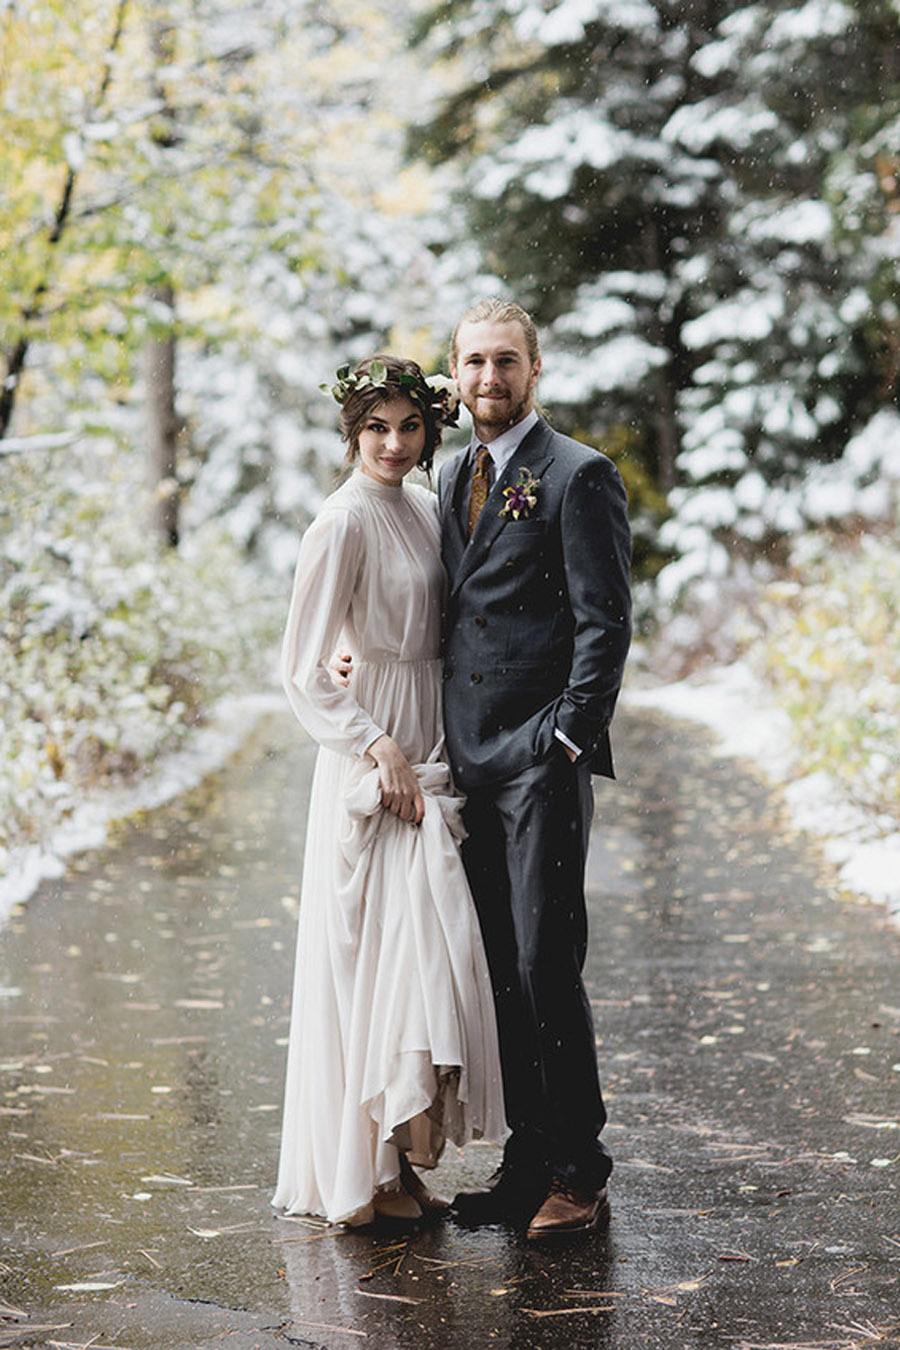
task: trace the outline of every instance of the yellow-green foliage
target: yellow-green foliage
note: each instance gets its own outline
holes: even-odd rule
[[[892,539],[868,537],[852,548],[825,543],[794,581],[769,586],[763,605],[766,639],[756,648],[764,674],[795,723],[797,745],[807,770],[824,770],[841,782],[851,799],[867,809],[896,814],[900,806],[900,632],[897,615],[900,586],[900,550]]]
[[[278,3],[255,6],[245,42],[223,40],[239,23],[228,0],[199,6],[192,0],[0,0],[0,382],[6,359],[21,340],[41,341],[113,384],[127,385],[129,356],[150,329],[168,331],[173,316],[148,300],[147,288],[165,280],[176,288],[178,332],[214,342],[238,334],[246,339],[254,318],[247,302],[254,264],[277,254],[296,271],[331,269],[341,252],[320,222],[335,198],[357,211],[364,237],[383,212],[393,222],[421,214],[432,188],[423,168],[398,169],[401,125],[396,96],[417,60],[403,51],[402,21],[368,0],[344,0],[338,9],[297,6],[297,16],[285,18]],[[43,431],[41,417],[28,421],[29,406],[52,380],[46,361],[27,361],[17,402],[17,431]],[[348,239],[343,262],[359,247]]]

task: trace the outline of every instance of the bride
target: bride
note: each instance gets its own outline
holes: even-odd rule
[[[340,426],[354,472],[325,503],[302,539],[282,656],[282,676],[291,706],[304,728],[319,744],[307,828],[278,1181],[272,1204],[291,1213],[310,1213],[355,1226],[381,1219],[403,1224],[447,1210],[412,1168],[436,1166],[446,1141],[501,1140],[506,1132],[493,998],[478,922],[459,855],[461,805],[444,759],[441,718],[440,615],[443,587],[436,497],[405,479],[415,465],[427,470],[453,411],[450,392],[429,386],[416,362],[383,355],[341,370],[331,392],[341,405]],[[354,672],[348,689],[334,683],[328,665],[339,642],[352,652]]]

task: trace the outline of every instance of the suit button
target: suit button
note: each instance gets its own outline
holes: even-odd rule
[[[481,615],[476,615],[474,619],[475,625],[482,629],[486,627],[487,622],[485,618]]]
[[[481,683],[483,678],[480,672],[473,672],[470,678],[472,683],[477,684]]]

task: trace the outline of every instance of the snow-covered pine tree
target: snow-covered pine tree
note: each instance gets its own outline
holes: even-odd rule
[[[755,558],[810,521],[877,513],[884,495],[865,491],[880,474],[889,439],[884,418],[898,393],[897,245],[896,157],[900,90],[900,18],[896,6],[880,1],[808,0],[799,6],[771,2],[743,5],[720,22],[713,39],[693,57],[695,67],[720,90],[678,111],[664,134],[682,149],[727,158],[732,202],[722,235],[694,259],[699,313],[681,329],[685,346],[702,360],[678,400],[683,445],[678,461],[680,483],[669,499],[675,513],[662,529],[662,541],[681,556],[663,573],[663,594],[673,597],[692,577],[725,572],[734,557]],[[809,467],[838,461],[849,441],[855,446],[843,473],[826,475],[833,491],[810,490],[823,476]],[[865,454],[858,440],[875,418]]]
[[[541,391],[559,420],[614,450],[624,443],[653,475],[675,512],[659,539],[679,559],[665,571],[669,593],[692,576],[727,569],[735,547],[758,547],[799,523],[802,505],[795,490],[809,461],[835,459],[852,431],[895,394],[896,309],[885,283],[897,223],[884,188],[885,130],[897,117],[898,13],[889,0],[854,5],[838,0],[678,3],[661,0],[480,0],[450,0],[422,26],[427,41],[459,71],[457,90],[416,140],[421,153],[463,167],[472,229],[494,271],[550,328],[551,350]]]
[[[184,515],[188,526],[219,515],[237,540],[278,571],[292,570],[297,548],[297,525],[307,523],[333,486],[345,452],[337,432],[338,407],[319,390],[322,382],[332,383],[336,368],[391,345],[427,365],[441,350],[447,318],[437,302],[439,265],[429,247],[443,203],[423,166],[404,165],[404,129],[430,94],[404,49],[404,35],[387,0],[356,0],[351,4],[319,0],[309,5],[304,26],[289,24],[258,64],[255,107],[264,147],[263,164],[284,164],[258,212],[242,223],[238,211],[221,246],[240,260],[239,289],[231,268],[216,286],[224,307],[240,305],[240,324],[213,341],[196,343],[183,360],[183,403],[195,452],[196,472]]]
[[[514,0],[453,0],[435,11],[427,40],[461,70],[460,86],[439,115],[416,138],[416,146],[434,162],[452,158],[464,167],[469,223],[492,270],[552,333],[552,352],[546,365],[541,396],[562,421],[610,444],[629,446],[664,492],[673,485],[678,441],[678,393],[690,380],[693,359],[680,340],[681,325],[692,315],[690,260],[709,237],[718,235],[727,201],[727,176],[716,158],[673,145],[661,134],[679,108],[708,87],[691,60],[728,6],[717,1],[666,6],[643,0],[564,0],[552,5]]]

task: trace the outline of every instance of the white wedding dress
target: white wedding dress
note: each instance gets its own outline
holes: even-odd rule
[[[282,658],[282,673],[290,704],[304,728],[320,743],[308,817],[278,1181],[272,1204],[291,1213],[321,1214],[333,1222],[366,1223],[376,1188],[398,1184],[400,1147],[418,1165],[435,1166],[447,1137],[459,1144],[478,1137],[500,1141],[506,1132],[492,991],[476,915],[460,859],[460,808],[443,755],[439,645],[442,582],[436,497],[415,485],[385,486],[357,470],[326,502],[302,540]],[[377,770],[364,751],[383,732],[393,737],[416,770],[426,806],[419,828],[381,809]],[[350,688],[336,686],[328,667],[342,645],[354,655]]]

